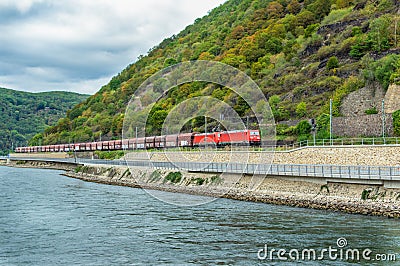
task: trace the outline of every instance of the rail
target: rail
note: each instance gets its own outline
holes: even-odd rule
[[[146,168],[174,170],[180,171],[181,170],[193,172],[222,173],[234,173],[247,174],[270,175],[284,176],[305,177],[314,177],[348,179],[371,180],[385,180],[400,181],[400,166],[358,166],[336,165],[288,164],[252,164],[230,163],[185,162],[155,162],[147,160],[129,161],[122,160],[76,159],[62,159],[56,158],[52,159],[34,158],[13,158],[10,160],[16,160],[58,162],[88,164],[141,167]]]
[[[301,148],[312,147],[318,147],[341,146],[379,146],[400,145],[400,137],[384,137],[386,138],[378,137],[373,137],[371,138],[348,138],[328,139],[324,139],[306,140],[285,145],[277,146],[276,149],[278,151],[288,151],[297,149]]]
[[[285,176],[308,177],[339,178],[346,179],[355,179],[390,180],[400,181],[400,166],[393,167],[387,166],[356,166],[334,165],[316,165],[294,164],[274,164],[270,165],[262,164],[221,163],[191,162],[163,162],[141,161],[130,161],[116,160],[112,161],[102,160],[80,160],[81,163],[116,165],[122,165],[136,167],[141,167],[158,169],[181,170],[195,172],[224,173],[236,173],[247,174],[270,175]]]
[[[384,138],[380,137],[374,138],[375,137],[371,138],[350,138],[328,139],[316,139],[315,142],[312,140],[308,140],[300,142],[299,143],[299,147],[306,146],[339,146],[370,145],[399,145],[400,143],[400,138],[396,137],[388,137]]]

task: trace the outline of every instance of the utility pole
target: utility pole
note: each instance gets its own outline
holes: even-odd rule
[[[205,143],[205,148],[207,145],[207,117],[205,116],[204,115],[205,119],[205,139],[204,137]]]
[[[395,29],[394,33],[395,41],[395,47],[397,47],[397,31],[398,17],[396,17],[395,22]]]
[[[332,146],[332,99],[330,99],[330,143]]]
[[[397,29],[399,17],[400,12],[400,8],[397,13],[397,15],[395,19],[395,30],[394,34],[395,40],[395,47],[397,47]]]
[[[139,128],[135,127],[135,149],[137,149],[137,143],[138,133],[138,129]]]
[[[385,136],[385,128],[386,126],[385,123],[386,125],[385,121],[386,123],[385,119],[386,121],[385,113],[384,98],[382,101],[382,136],[384,140]]]

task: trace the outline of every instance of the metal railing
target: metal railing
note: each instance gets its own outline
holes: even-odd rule
[[[341,146],[371,146],[394,145],[400,145],[400,137],[384,137],[386,138],[378,137],[373,137],[371,138],[348,138],[328,139],[324,139],[308,140],[297,142],[290,144],[279,146],[276,147],[276,151],[288,151],[297,149],[301,148],[312,147],[318,147]]]
[[[400,138],[396,137],[388,137],[384,138],[380,137],[374,137],[370,138],[350,138],[328,139],[316,139],[315,142],[312,140],[308,140],[297,143],[299,147],[310,146],[343,146],[366,145],[400,145]]]
[[[194,172],[223,173],[232,173],[251,174],[284,176],[307,177],[339,178],[344,179],[379,180],[393,180],[400,181],[400,166],[393,167],[385,166],[356,166],[334,165],[316,165],[294,164],[274,164],[270,165],[264,164],[219,163],[195,162],[163,162],[141,161],[130,161],[116,160],[112,161],[104,160],[80,160],[81,163],[116,165],[122,165],[136,167],[154,168],[155,169],[180,170]]]
[[[358,166],[336,165],[281,164],[253,164],[231,163],[186,162],[155,162],[148,160],[129,161],[121,160],[104,160],[78,159],[76,160],[72,158],[68,159],[21,158],[12,158],[12,160],[26,160],[68,163],[91,164],[102,165],[138,167],[179,171],[201,172],[212,173],[233,173],[248,174],[271,175],[283,176],[304,177],[316,177],[329,178],[348,179],[371,180],[387,180],[400,181],[400,166]]]

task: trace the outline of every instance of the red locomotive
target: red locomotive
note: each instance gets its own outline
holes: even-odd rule
[[[205,133],[184,133],[176,135],[172,135],[154,136],[121,140],[117,140],[93,142],[84,143],[66,144],[40,146],[20,147],[15,148],[15,152],[20,153],[54,152],[84,151],[109,150],[124,150],[172,148],[179,147],[194,147],[215,146],[217,147],[231,145],[260,145],[261,139],[259,130],[239,130],[235,131],[228,131]]]

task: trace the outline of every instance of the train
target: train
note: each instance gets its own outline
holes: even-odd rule
[[[188,148],[210,146],[218,147],[230,145],[246,145],[257,146],[261,144],[260,130],[236,130],[234,131],[228,131],[204,133],[184,133],[171,135],[153,136],[120,140],[103,141],[79,143],[67,144],[62,144],[39,146],[17,147],[15,150],[16,153],[27,153],[50,152],[67,152],[74,151],[78,152],[85,151],[101,151],[124,150],[137,150],[188,147]]]

